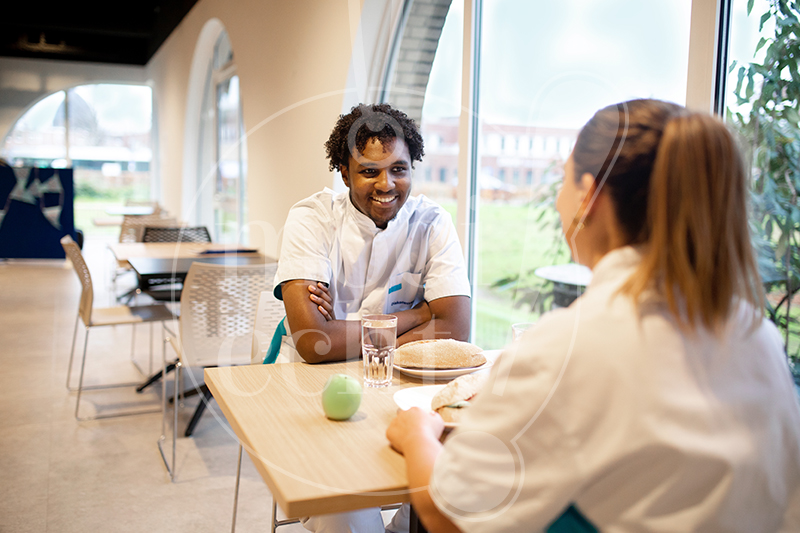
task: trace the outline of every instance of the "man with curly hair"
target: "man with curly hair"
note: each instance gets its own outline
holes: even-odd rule
[[[442,207],[423,196],[410,196],[413,162],[422,160],[424,153],[423,141],[413,120],[387,104],[357,106],[339,119],[325,145],[330,169],[340,171],[348,192],[338,194],[326,188],[293,206],[287,218],[275,281],[275,294],[285,302],[288,326],[280,352],[290,361],[302,360],[313,363],[360,357],[360,317],[365,314],[390,313],[398,316],[398,345],[415,340],[435,338],[467,339],[470,329],[470,293],[462,251],[449,215]]]
[[[360,316],[386,312],[398,316],[398,345],[418,339],[447,338],[467,340],[470,329],[470,289],[460,244],[449,214],[442,207],[423,196],[410,196],[413,162],[422,160],[424,152],[423,140],[413,120],[390,105],[360,105],[340,117],[325,145],[330,169],[340,171],[348,192],[339,194],[327,188],[295,204],[287,217],[275,281],[275,295],[284,301],[287,317],[280,348],[281,360],[315,363],[360,358]],[[384,531],[379,509],[366,509],[361,511],[301,519],[306,528],[313,531]],[[403,531],[408,529],[408,506],[403,507],[387,530]],[[277,350],[271,350],[264,362],[274,362]]]

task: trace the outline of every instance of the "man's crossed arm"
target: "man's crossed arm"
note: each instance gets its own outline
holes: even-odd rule
[[[302,357],[310,363],[337,361],[359,357],[361,352],[360,339],[360,321],[335,319],[329,291],[323,284],[310,280],[292,280],[282,283],[282,293],[288,321],[296,348]],[[424,302],[413,309],[392,313],[398,317],[398,345],[417,340],[439,338],[451,338],[464,341],[468,339],[471,319],[470,298],[466,296],[452,296]]]

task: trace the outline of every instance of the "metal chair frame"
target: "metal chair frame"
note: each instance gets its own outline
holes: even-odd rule
[[[150,323],[150,364],[152,368],[153,336],[152,326],[154,322],[163,322],[175,318],[171,311],[163,304],[143,306],[120,306],[100,308],[93,308],[93,286],[90,272],[78,246],[68,235],[61,239],[61,243],[81,283],[82,289],[78,312],[76,318],[68,366],[66,386],[70,392],[77,392],[75,418],[80,421],[155,412],[159,410],[138,411],[81,418],[78,413],[83,390],[97,390],[138,385],[134,382],[84,387],[83,383],[90,328],[94,327],[124,325],[133,326],[132,336],[131,359],[137,369],[143,373],[134,358],[135,338],[135,324]],[[86,330],[78,386],[74,388],[70,387],[78,326],[81,320]]]

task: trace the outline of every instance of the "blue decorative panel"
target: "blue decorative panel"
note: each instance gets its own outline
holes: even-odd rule
[[[0,166],[0,258],[65,258],[59,239],[68,234],[74,238],[73,169],[31,168],[23,168]]]

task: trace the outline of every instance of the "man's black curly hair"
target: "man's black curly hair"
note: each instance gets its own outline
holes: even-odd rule
[[[340,116],[325,146],[330,170],[338,170],[342,165],[347,166],[353,149],[362,152],[370,139],[376,138],[384,144],[399,137],[407,144],[413,168],[413,161],[421,161],[424,154],[424,144],[421,136],[414,121],[401,111],[394,109],[388,104],[360,104],[351,109],[350,113]]]

